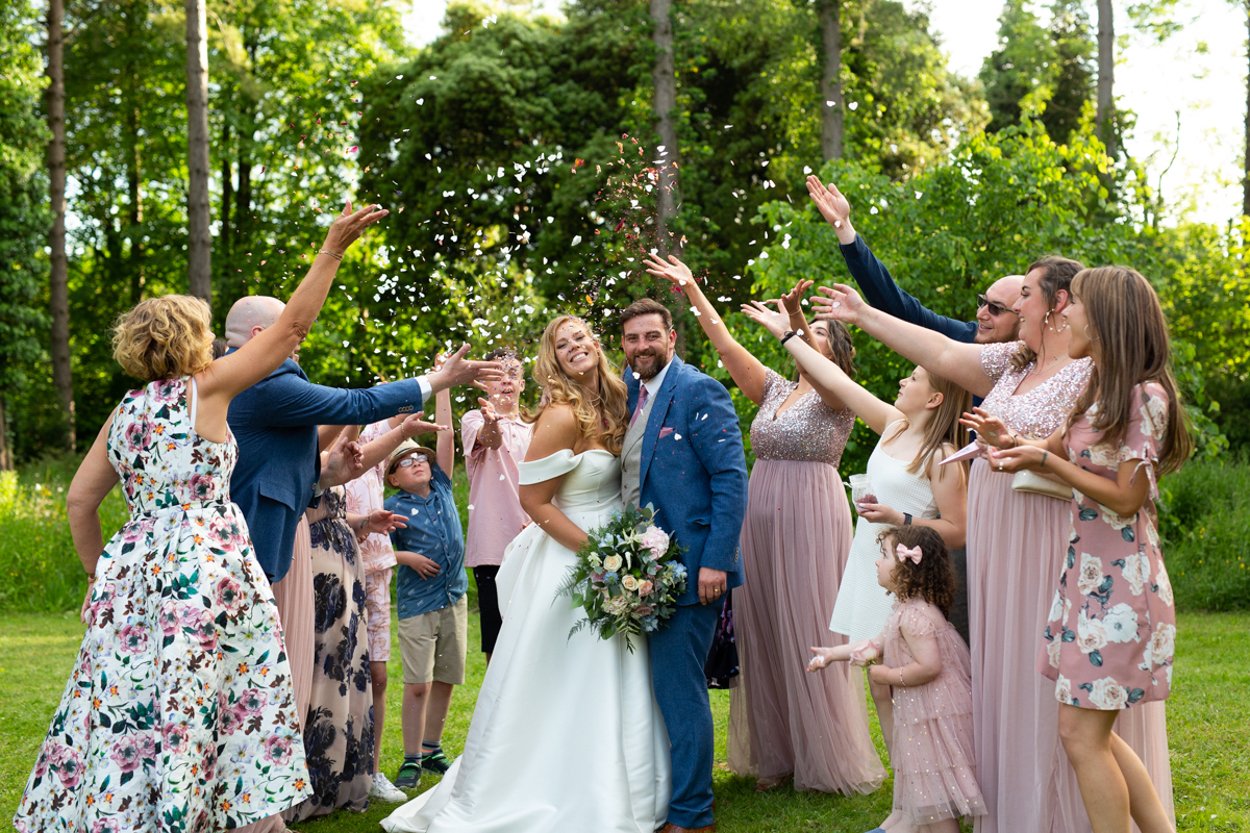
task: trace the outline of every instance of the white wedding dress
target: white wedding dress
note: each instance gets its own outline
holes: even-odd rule
[[[636,640],[632,654],[621,637],[604,641],[587,628],[570,636],[570,630],[584,614],[559,592],[574,562],[574,554],[532,524],[511,542],[496,581],[504,623],[480,690],[463,753],[437,786],[402,806],[381,822],[387,832],[429,833],[653,833],[666,819],[670,787],[669,745],[662,717],[654,701],[646,640]],[[620,461],[607,451],[593,450],[577,454],[566,450],[519,466],[520,484],[540,482],[567,474],[554,502],[579,527],[588,531],[604,524],[620,507]]]

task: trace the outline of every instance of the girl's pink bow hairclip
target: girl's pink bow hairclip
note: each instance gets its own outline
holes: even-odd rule
[[[909,548],[897,543],[896,548],[897,557],[899,561],[903,561],[909,559],[916,564],[920,564],[923,552],[919,546]]]

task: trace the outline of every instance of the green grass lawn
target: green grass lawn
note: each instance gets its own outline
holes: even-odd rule
[[[1185,614],[1180,617],[1175,683],[1169,706],[1169,729],[1179,831],[1199,833],[1239,833],[1250,829],[1250,713],[1241,706],[1250,681],[1250,615],[1244,614]],[[0,623],[0,819],[10,820],[78,649],[82,628],[73,614],[3,614]],[[763,795],[755,794],[752,781],[734,776],[718,766],[715,778],[719,830],[723,833],[803,833],[863,833],[886,816],[890,802],[889,783],[873,795],[852,798],[781,790]],[[457,690],[444,741],[452,754],[461,748],[484,667],[480,653],[469,652],[468,684]],[[400,668],[397,645],[393,653],[382,766],[393,777],[402,756],[399,722]],[[306,833],[376,832],[378,822],[394,805],[375,805],[363,814],[339,813],[297,826]],[[713,705],[718,727],[718,760],[723,762],[728,693],[713,692]],[[476,645],[476,617],[472,617],[471,645]],[[421,788],[428,788],[434,780],[426,778]]]

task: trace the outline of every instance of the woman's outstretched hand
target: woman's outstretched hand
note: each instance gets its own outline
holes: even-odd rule
[[[824,184],[816,175],[809,175],[806,180],[807,189],[812,200],[824,219],[836,230],[841,230],[850,218],[851,207],[846,197],[839,191],[834,183]]]
[[[971,412],[965,412],[960,419],[960,423],[976,433],[977,437],[983,444],[1003,448],[1011,448],[1018,444],[1002,420],[979,407],[974,407]]]
[[[789,316],[781,309],[782,301],[773,302],[777,308],[772,310],[765,302],[753,301],[741,306],[741,311],[749,318],[765,327],[773,336],[780,338],[789,328]]]
[[[817,310],[815,317],[818,320],[833,320],[851,324],[858,324],[859,316],[867,307],[855,289],[845,284],[836,284],[832,287],[820,287],[817,295],[813,297],[812,301]]]
[[[661,259],[659,255],[650,253],[645,256],[643,263],[648,273],[668,281],[683,292],[687,286],[694,284],[694,279],[691,271],[687,265],[675,256],[669,255],[666,260]]]
[[[803,314],[802,307],[802,300],[814,282],[806,279],[800,279],[790,291],[782,295],[780,299],[783,308],[789,315],[799,315]]]
[[[353,212],[350,200],[348,200],[342,212],[334,220],[329,228],[322,248],[339,256],[343,254],[350,245],[356,241],[367,227],[377,222],[389,214],[388,210],[379,205],[368,205]]]

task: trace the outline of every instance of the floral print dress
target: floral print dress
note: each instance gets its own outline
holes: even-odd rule
[[[115,412],[107,438],[107,456],[120,477],[131,518],[104,547],[87,611],[87,628],[77,660],[13,822],[19,831],[81,831],[85,833],[216,831],[256,822],[294,805],[310,793],[300,731],[279,620],[267,580],[253,556],[246,523],[229,496],[229,480],[238,452],[232,436],[216,444],[194,432],[194,384],[185,378],[155,382],[127,394]]]
[[[1102,443],[1102,434],[1091,426],[1097,405],[1070,427],[1067,439],[1070,461],[1086,470],[1113,479],[1121,463],[1135,460],[1150,480],[1149,498],[1135,515],[1125,518],[1078,492],[1074,494],[1070,542],[1043,637],[1045,646],[1038,663],[1043,674],[1056,682],[1056,696],[1059,702],[1085,708],[1116,710],[1151,701],[1166,699],[1170,691],[1176,628],[1173,594],[1159,544],[1154,501],[1158,498],[1154,470],[1167,426],[1170,401],[1164,389],[1156,383],[1143,383],[1134,388],[1135,407],[1124,438],[1118,448]]]
[[[286,814],[287,821],[295,822],[343,808],[358,811],[366,810],[373,777],[374,721],[366,621],[365,569],[354,534],[346,521],[346,490],[340,485],[323,492],[308,511],[315,604],[315,653],[311,701],[303,735],[314,796]]]

